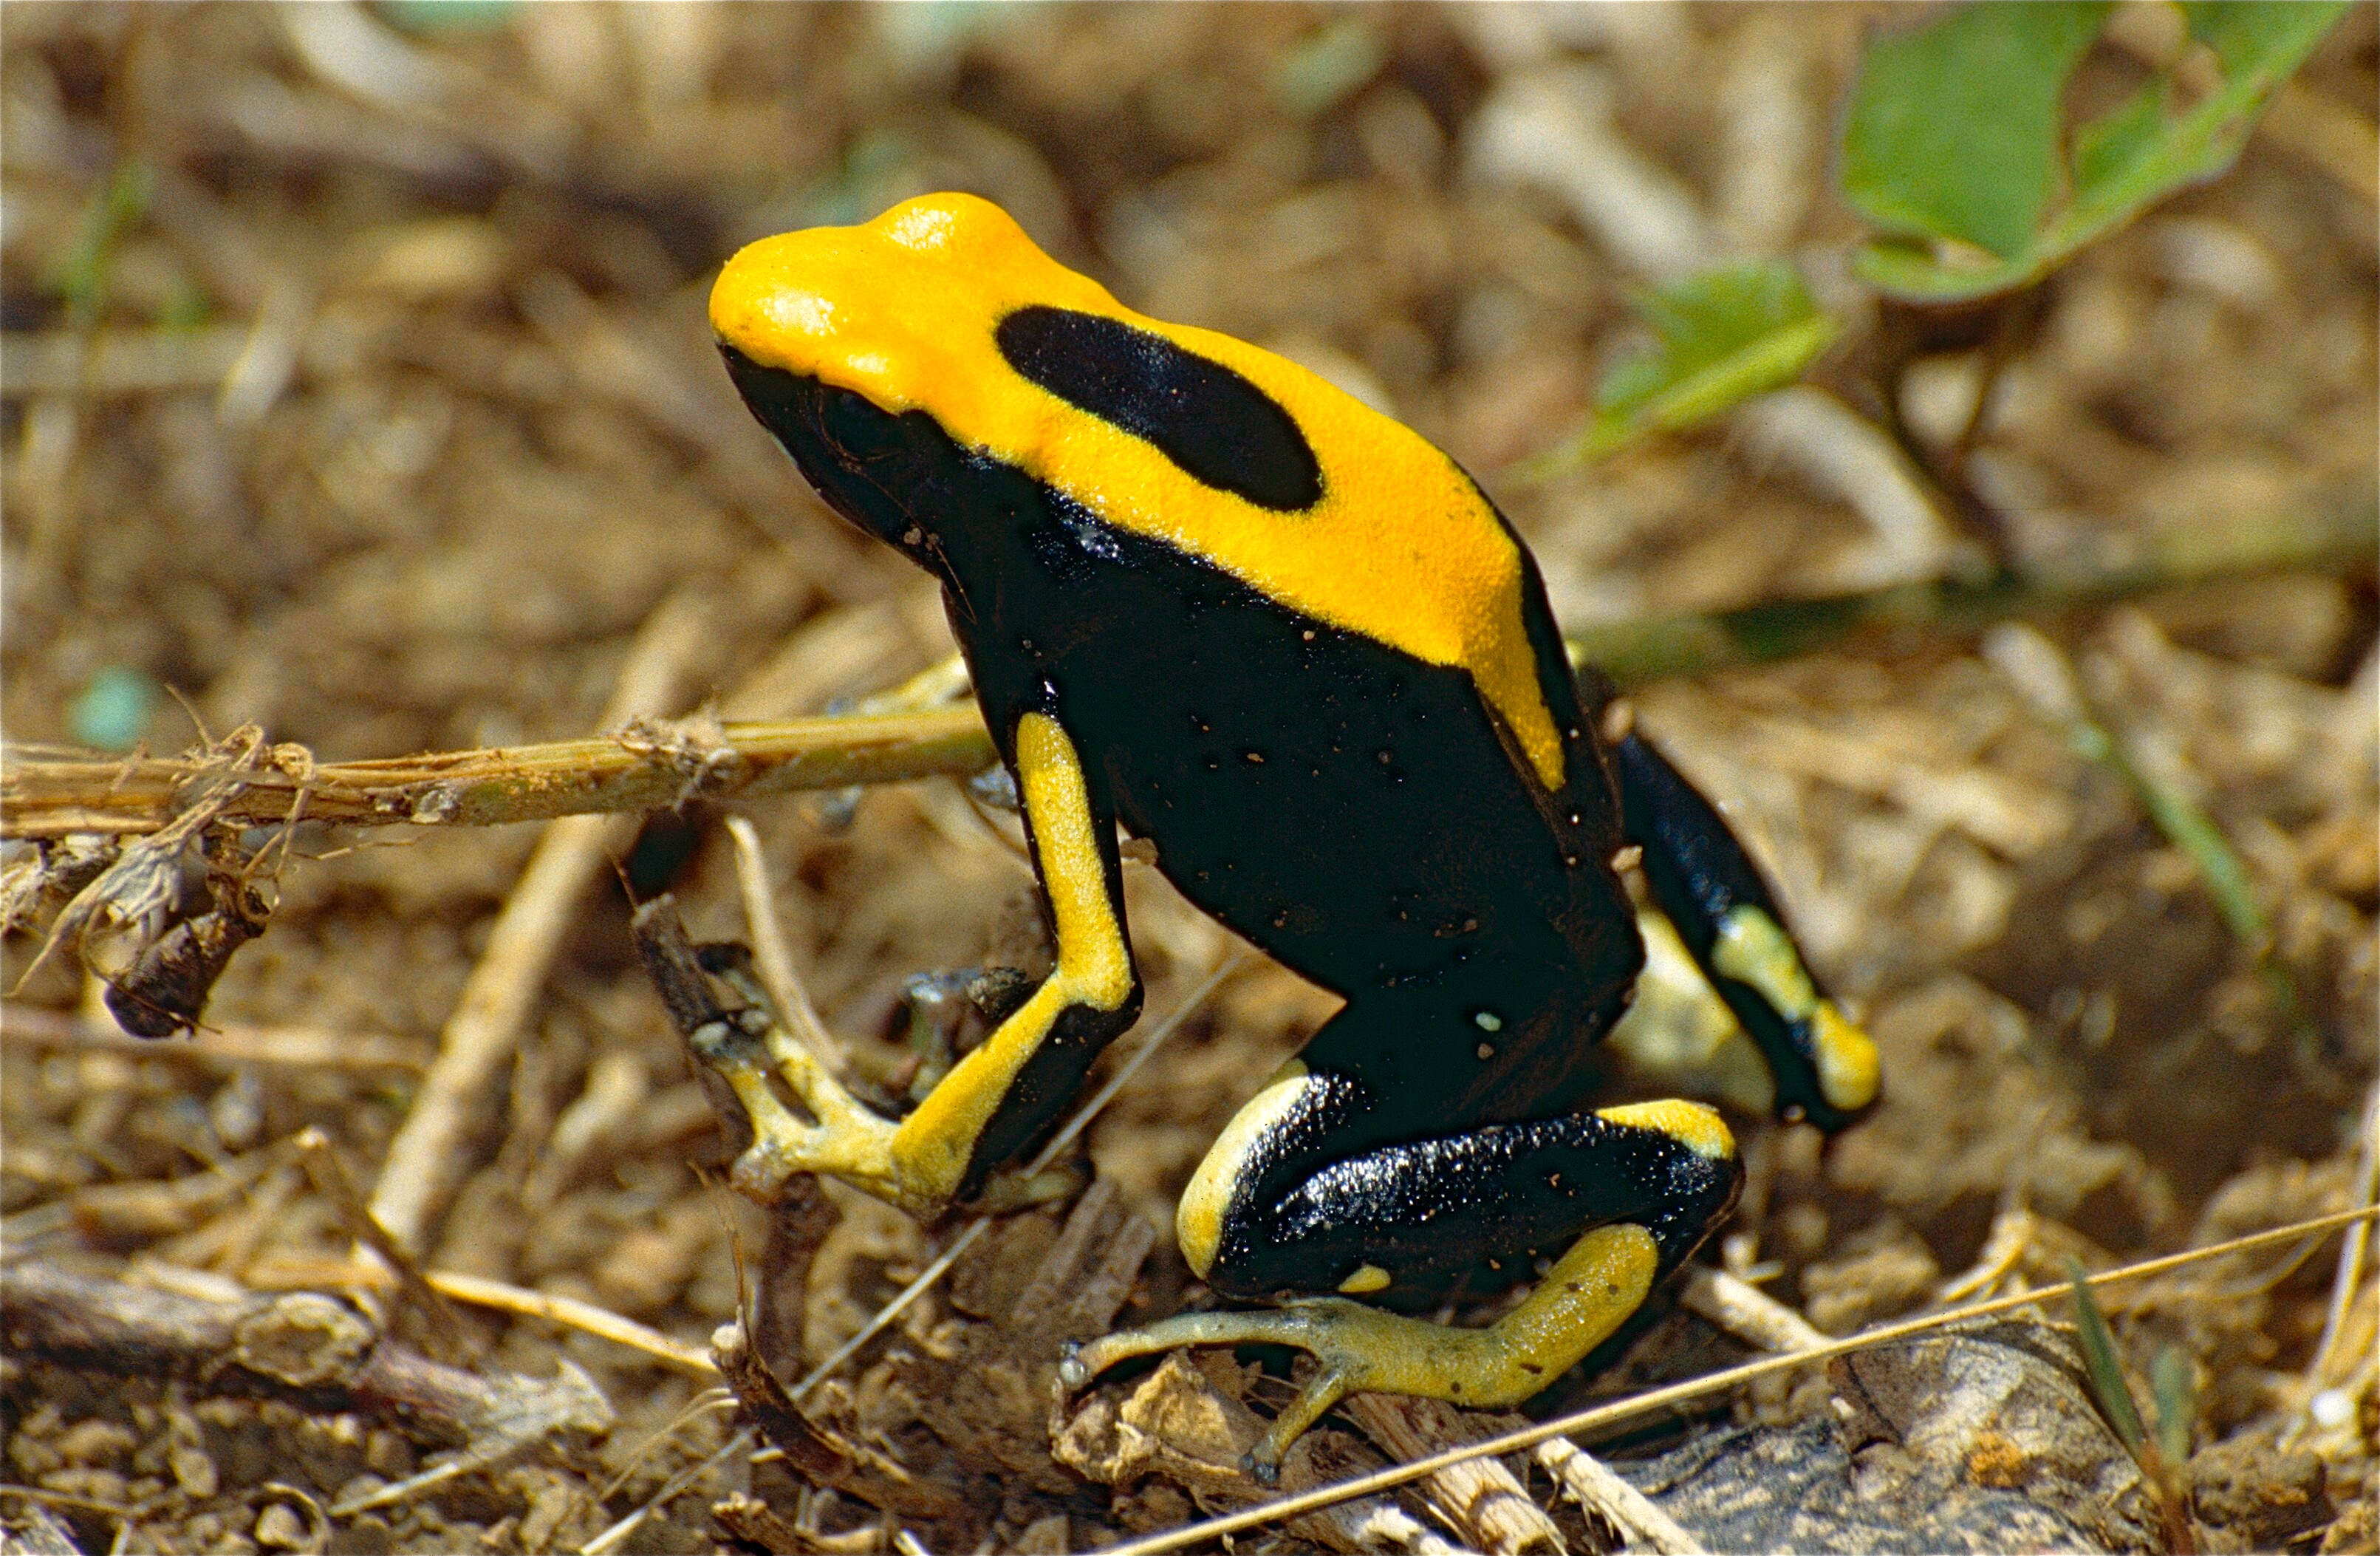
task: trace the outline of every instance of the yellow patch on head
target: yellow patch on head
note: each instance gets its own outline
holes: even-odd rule
[[[1657,1131],[1680,1142],[1708,1160],[1731,1160],[1736,1154],[1736,1146],[1730,1132],[1716,1110],[1702,1104],[1676,1099],[1600,1108],[1596,1115],[1614,1124]]]
[[[1467,670],[1548,790],[1561,788],[1565,758],[1521,617],[1523,553],[1475,485],[1439,449],[1283,358],[1215,332],[1163,322],[1126,309],[1099,285],[1050,261],[1000,208],[969,195],[939,193],[904,203],[862,226],[817,228],[760,239],[730,259],[710,296],[710,317],[719,338],[755,361],[854,391],[891,414],[923,409],[950,435],[1075,498],[1111,523],[1208,561],[1291,608],[1434,663]],[[1312,507],[1286,516],[1201,483],[1151,444],[1076,407],[1016,371],[1001,353],[994,332],[1007,313],[1036,305],[1115,319],[1232,370],[1285,409],[1320,464],[1323,497]]]

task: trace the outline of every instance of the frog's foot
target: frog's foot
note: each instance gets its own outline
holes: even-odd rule
[[[754,1138],[732,1169],[736,1188],[765,1202],[778,1197],[787,1178],[798,1173],[830,1173],[902,1204],[893,1142],[898,1126],[876,1114],[846,1090],[801,1042],[754,1007],[718,1015],[687,1037],[694,1054],[729,1084],[744,1107]],[[800,1119],[777,1093],[778,1081],[811,1113],[811,1120]]]
[[[1368,1391],[1423,1396],[1475,1407],[1505,1407],[1530,1398],[1608,1337],[1644,1300],[1661,1269],[1658,1246],[1645,1227],[1625,1222],[1595,1229],[1575,1243],[1520,1307],[1486,1330],[1457,1329],[1387,1313],[1337,1296],[1296,1299],[1273,1311],[1187,1314],[1070,1349],[1061,1363],[1061,1381],[1071,1391],[1120,1361],[1184,1345],[1274,1343],[1305,1350],[1319,1368],[1245,1458],[1243,1466],[1262,1482],[1272,1483],[1289,1446],[1347,1393]]]

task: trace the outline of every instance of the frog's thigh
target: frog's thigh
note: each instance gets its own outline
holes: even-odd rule
[[[1427,1396],[1475,1406],[1507,1406],[1529,1398],[1609,1337],[1731,1207],[1742,1179],[1731,1137],[1714,1112],[1696,1103],[1667,1100],[1482,1127],[1462,1134],[1375,1147],[1323,1162],[1281,1188],[1283,1149],[1313,1149],[1334,1103],[1334,1080],[1289,1066],[1241,1113],[1215,1148],[1268,1190],[1225,1196],[1212,1234],[1196,1182],[1184,1199],[1184,1255],[1217,1289],[1244,1295],[1291,1288],[1364,1294],[1480,1258],[1560,1252],[1523,1304],[1488,1329],[1457,1329],[1390,1314],[1335,1296],[1291,1301],[1281,1311],[1193,1314],[1097,1341],[1071,1360],[1067,1376],[1077,1384],[1115,1361],[1183,1344],[1274,1342],[1309,1350],[1319,1368],[1250,1456],[1259,1472],[1274,1465],[1294,1438],[1347,1392],[1370,1390]]]
[[[1184,1194],[1178,1219],[1185,1259],[1218,1292],[1249,1297],[1291,1292],[1363,1295],[1472,1267],[1480,1260],[1515,1263],[1559,1254],[1590,1228],[1629,1223],[1645,1229],[1663,1272],[1684,1258],[1731,1205],[1742,1177],[1732,1137],[1713,1110],[1683,1100],[1648,1103],[1485,1125],[1463,1132],[1331,1150],[1335,1077],[1287,1068],[1226,1129]]]

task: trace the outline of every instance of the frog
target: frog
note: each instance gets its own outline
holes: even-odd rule
[[[1188,1270],[1231,1307],[1187,1312],[1072,1347],[1059,1370],[1069,1390],[1127,1360],[1189,1345],[1286,1344],[1313,1357],[1310,1377],[1247,1456],[1269,1478],[1293,1443],[1352,1391],[1395,1392],[1487,1408],[1525,1402],[1614,1334],[1728,1216],[1744,1177],[1735,1137],[1714,1107],[1676,1098],[1597,1105],[1597,1046],[1624,1013],[1645,956],[1630,869],[1758,1049],[1779,1115],[1837,1132],[1867,1112],[1880,1092],[1876,1047],[1811,975],[1762,875],[1718,810],[1641,732],[1606,677],[1570,662],[1533,554],[1478,483],[1434,444],[1299,364],[1224,334],[1145,316],[1043,251],[999,205],[962,192],[909,199],[867,223],[764,237],[728,260],[710,294],[709,319],[735,391],[830,508],[932,575],[1020,812],[1054,966],[904,1118],[880,1115],[784,1033],[715,1042],[702,1052],[749,1115],[735,1182],[766,1198],[795,1173],[825,1173],[921,1216],[990,1198],[1068,1104],[1103,1049],[1135,1025],[1144,994],[1125,917],[1120,833],[1194,906],[1342,1003],[1225,1124],[1179,1195],[1175,1234]],[[1393,1305],[1481,1266],[1537,1274],[1516,1307],[1480,1328],[1428,1321]]]

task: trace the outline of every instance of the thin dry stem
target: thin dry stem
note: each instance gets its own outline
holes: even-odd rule
[[[444,1202],[474,1159],[467,1139],[502,1067],[511,1057],[577,906],[590,881],[625,844],[625,821],[581,815],[550,824],[493,926],[487,944],[441,1035],[441,1049],[388,1151],[370,1206],[374,1218],[401,1247],[418,1252],[426,1246]],[[682,591],[659,606],[639,631],[604,717],[609,725],[653,715],[675,699],[683,666],[692,658],[707,624],[697,596]]]
[[[1585,1510],[1608,1521],[1625,1535],[1631,1547],[1640,1546],[1661,1556],[1709,1556],[1705,1546],[1641,1491],[1567,1438],[1555,1437],[1538,1444],[1534,1452],[1536,1460],[1555,1477],[1565,1495]]]
[[[1828,1343],[1828,1336],[1810,1323],[1801,1313],[1739,1278],[1721,1270],[1697,1266],[1691,1270],[1682,1291],[1682,1305],[1730,1333],[1766,1351],[1781,1354],[1815,1348]]]
[[[2311,1385],[2318,1388],[2338,1372],[2337,1351],[2356,1292],[2360,1290],[2373,1227],[2369,1222],[2359,1222],[2349,1229],[2339,1254],[2322,1336],[2305,1375]],[[2368,1209],[2380,1200],[2380,1085],[2376,1085],[2367,1098],[2360,1139],[2354,1189],[2360,1203]]]
[[[667,808],[690,797],[742,797],[978,772],[998,759],[976,709],[962,705],[927,712],[731,723],[718,726],[715,746],[705,751],[613,735],[541,744],[310,766],[303,774],[270,769],[245,775],[245,790],[220,808],[220,820],[249,824],[279,821],[301,789],[316,821],[347,824],[504,824],[566,816]],[[211,770],[205,760],[179,758],[101,759],[16,747],[0,779],[0,835],[45,839],[80,833],[125,834],[152,833],[174,818],[184,787]]]
[[[773,1007],[773,1015],[831,1071],[839,1076],[847,1073],[848,1055],[844,1044],[823,1023],[794,963],[772,898],[758,832],[747,819],[735,815],[724,822],[735,845],[736,873],[759,978]]]
[[[0,1005],[0,1041],[34,1046],[101,1049],[193,1061],[214,1067],[231,1069],[254,1064],[306,1068],[422,1070],[431,1057],[423,1043],[393,1036],[346,1033],[329,1029],[231,1024],[201,1027],[186,1040],[140,1038],[58,1011],[11,1002]]]
[[[643,1353],[696,1376],[715,1376],[718,1370],[706,1351],[595,1305],[574,1298],[528,1290],[516,1285],[459,1271],[426,1270],[424,1281],[433,1290],[456,1300],[540,1319],[586,1332]]]
[[[1450,1465],[1427,1477],[1417,1489],[1434,1513],[1472,1549],[1494,1554],[1563,1549],[1560,1529],[1530,1498],[1521,1481],[1496,1457],[1478,1457]],[[1451,1407],[1438,1401],[1377,1393],[1358,1393],[1345,1400],[1340,1409],[1393,1459],[1424,1457],[1463,1441],[1462,1419]]]

